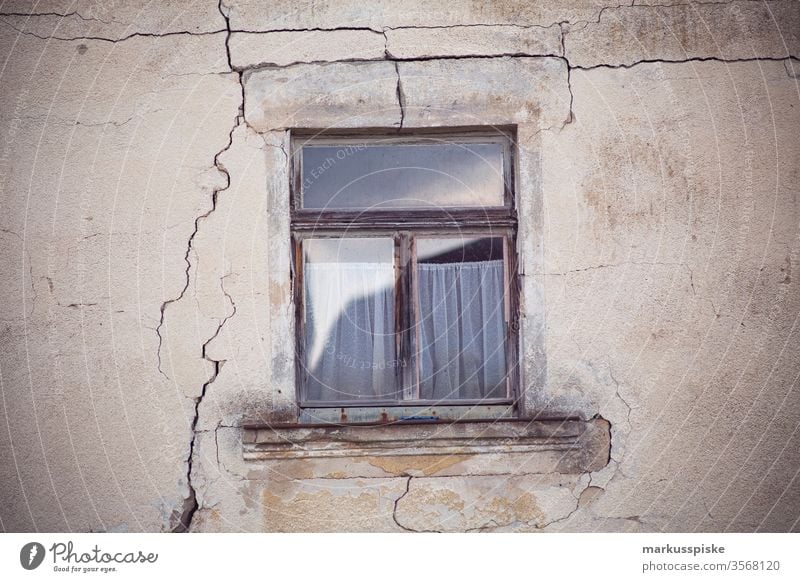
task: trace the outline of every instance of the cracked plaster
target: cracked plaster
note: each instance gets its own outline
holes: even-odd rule
[[[5,281],[3,382],[37,387],[5,410],[65,430],[30,439],[44,465],[5,473],[11,513],[2,522],[18,529],[321,530],[351,529],[457,531],[561,529],[790,528],[792,523],[765,505],[737,507],[743,491],[760,487],[792,519],[799,503],[779,485],[797,461],[779,418],[797,407],[790,377],[797,366],[790,315],[799,303],[790,268],[796,257],[797,143],[797,3],[740,1],[610,6],[591,0],[560,3],[456,3],[446,14],[427,4],[414,12],[393,3],[317,3],[313,11],[289,3],[207,2],[188,12],[176,1],[154,12],[137,5],[111,13],[90,1],[28,14],[27,7],[5,2],[0,9],[0,46],[20,83],[3,89],[5,142],[0,165],[18,159],[56,161],[60,174],[30,161],[16,165],[1,183],[8,212],[0,221],[9,272],[23,274]],[[522,173],[541,170],[543,224],[521,224],[522,252],[541,256],[541,265],[524,276],[527,298],[546,297],[546,368],[539,403],[555,413],[603,416],[611,421],[611,461],[602,471],[566,478],[551,475],[386,477],[284,463],[255,470],[241,461],[239,421],[246,412],[291,410],[291,363],[277,356],[275,341],[290,329],[288,259],[264,243],[287,235],[285,127],[407,127],[469,123],[520,124]],[[749,447],[783,452],[764,475]],[[134,203],[140,191],[169,197],[170,205]],[[55,380],[46,367],[25,373],[24,358],[54,362]],[[90,440],[97,443],[94,462],[81,461],[78,451]],[[19,466],[9,440],[2,445],[4,467]],[[138,159],[155,142],[167,158]],[[77,357],[88,350],[96,362],[88,374]],[[132,153],[148,178],[132,164],[107,172]],[[364,514],[365,520],[343,523],[340,514]],[[23,357],[20,338],[38,338]],[[9,436],[25,440],[25,430],[9,425]],[[59,184],[57,199],[46,193],[48,180]],[[782,120],[771,134],[758,121]],[[130,340],[142,345],[133,355],[123,347]],[[55,64],[33,60],[49,50]],[[62,69],[80,73],[64,81]],[[162,266],[151,278],[146,265]]]

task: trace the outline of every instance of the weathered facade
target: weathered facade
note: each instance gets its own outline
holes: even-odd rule
[[[17,531],[800,531],[800,352],[798,345],[800,223],[800,1],[660,2],[638,0],[618,7],[599,0],[416,3],[204,1],[138,2],[51,1],[32,4],[13,0],[0,3],[0,321],[2,416],[0,435],[0,528]],[[295,128],[402,129],[496,125],[516,128],[523,389],[532,422],[291,428],[296,421],[289,200],[291,166],[290,131]]]

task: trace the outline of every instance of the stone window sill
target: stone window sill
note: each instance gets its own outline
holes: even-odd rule
[[[408,422],[389,424],[349,425],[276,425],[252,424],[243,426],[243,455],[245,461],[251,461],[320,458],[385,457],[463,455],[515,456],[542,453],[549,458],[554,472],[579,473],[598,470],[607,464],[610,447],[610,425],[603,418],[587,420],[509,420],[454,422]]]

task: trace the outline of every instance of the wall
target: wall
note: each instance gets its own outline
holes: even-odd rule
[[[0,386],[3,422],[0,431],[0,527],[7,531],[365,531],[658,531],[800,531],[800,471],[798,309],[798,184],[800,180],[800,3],[796,1],[636,2],[631,6],[604,5],[600,0],[553,2],[451,2],[445,11],[433,3],[294,2],[79,2],[0,3],[0,269]],[[546,412],[585,420],[572,434],[535,429],[529,449],[490,453],[472,449],[435,454],[282,458],[264,452],[270,441],[241,424],[292,420],[293,411],[289,258],[280,241],[288,241],[287,127],[419,127],[467,124],[518,125],[522,208],[520,234],[524,271],[524,374],[531,399]],[[568,454],[552,442],[571,438]]]

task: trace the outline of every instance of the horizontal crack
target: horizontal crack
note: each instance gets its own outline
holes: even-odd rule
[[[109,22],[98,18],[90,17],[85,17],[76,11],[66,13],[48,12],[34,13],[12,12],[0,12],[0,17],[5,16],[29,18],[44,17],[52,16],[62,18],[67,18],[75,16],[84,21],[91,22],[101,22],[105,24],[109,24]]]
[[[601,68],[614,69],[629,69],[642,64],[679,64],[697,62],[711,62],[728,63],[751,62],[761,62],[765,61],[782,62],[790,60],[800,60],[800,57],[793,55],[782,57],[754,57],[727,59],[720,57],[690,57],[683,59],[641,59],[631,63],[615,64],[575,65],[569,64],[570,69],[583,70],[587,71]]]
[[[9,22],[0,18],[0,22],[11,28],[21,34],[34,37],[41,40],[55,40],[68,42],[79,41],[96,41],[114,43],[122,42],[134,38],[162,38],[176,36],[207,36],[219,34],[228,32],[224,29],[204,32],[176,31],[161,33],[155,33],[135,32],[119,38],[112,38],[100,36],[83,35],[72,37],[63,37],[54,35],[48,36],[43,36],[30,31],[18,28]],[[0,13],[0,17],[5,16]]]
[[[608,268],[616,268],[628,266],[661,266],[684,267],[691,273],[691,269],[686,263],[672,262],[666,262],[644,261],[639,262],[635,261],[626,261],[626,262],[611,264],[604,264],[592,266],[560,272],[551,272],[535,273],[539,275],[550,276],[563,276],[574,273],[583,272]]]
[[[549,53],[508,52],[488,55],[482,54],[442,55],[419,57],[400,57],[389,54],[382,57],[370,58],[358,58],[331,60],[317,60],[297,61],[284,64],[266,62],[255,65],[232,67],[235,72],[252,72],[262,69],[280,69],[303,65],[331,65],[343,63],[398,62],[417,62],[459,60],[486,60],[502,58],[550,58],[564,61],[570,74],[572,70],[589,71],[602,68],[613,69],[629,69],[642,64],[679,64],[697,62],[712,62],[729,63],[771,61],[775,62],[800,61],[800,57],[792,55],[783,57],[759,57],[728,59],[717,57],[689,57],[685,59],[643,59],[630,63],[614,64],[574,65],[564,55]],[[572,113],[564,125],[571,123]],[[573,96],[570,85],[571,102]]]

